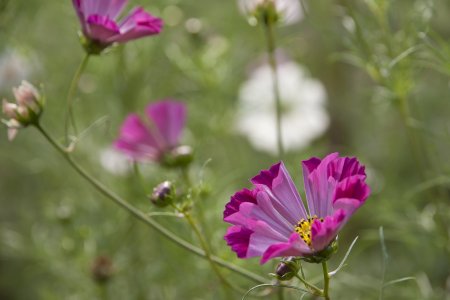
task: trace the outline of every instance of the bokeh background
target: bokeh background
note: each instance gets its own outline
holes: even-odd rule
[[[328,96],[326,107],[330,122],[327,131],[307,146],[287,153],[285,163],[302,192],[301,160],[334,152],[358,157],[368,168],[373,194],[339,236],[340,250],[329,264],[337,266],[354,237],[360,236],[345,267],[332,281],[331,294],[334,299],[450,299],[449,189],[450,181],[450,99],[449,95],[450,55],[450,3],[445,0],[420,0],[305,1],[308,12],[301,22],[276,29],[278,47],[286,57],[302,65],[312,77],[322,82]],[[249,186],[248,179],[277,161],[277,157],[253,147],[245,136],[235,130],[240,87],[249,77],[253,68],[264,60],[264,36],[261,27],[250,26],[246,18],[240,14],[235,1],[131,0],[132,5],[141,5],[164,20],[166,25],[162,34],[117,47],[101,57],[92,58],[81,80],[75,110],[79,126],[87,129],[74,154],[86,168],[144,212],[155,211],[146,197],[155,185],[166,179],[176,179],[178,174],[152,165],[142,166],[144,184],[108,151],[126,114],[141,110],[151,101],[168,97],[183,100],[189,107],[188,127],[183,140],[195,149],[196,160],[191,170],[194,179],[204,181],[210,193],[198,202],[196,211],[215,254],[264,276],[273,270],[274,264],[260,266],[257,260],[239,261],[222,239],[227,226],[222,220],[223,207],[236,190]],[[8,143],[5,128],[0,138],[0,299],[227,299],[207,262],[177,247],[100,195],[78,176],[32,127],[20,132],[16,140]],[[73,75],[84,54],[77,37],[79,25],[70,1],[0,0],[0,96],[12,99],[11,87],[25,79],[45,87],[47,103],[42,122],[58,140],[63,137],[65,97]],[[108,257],[115,271],[106,285],[99,285],[92,277],[92,266],[98,257]],[[183,238],[198,243],[184,221],[176,218],[159,218],[162,223]],[[254,283],[224,269],[225,276],[245,289],[251,288]],[[379,298],[384,266],[385,282],[409,276],[416,279],[386,286]],[[320,265],[307,265],[307,277],[320,281]],[[380,225],[384,230],[384,239],[388,255],[384,260],[379,233]],[[286,299],[300,299],[299,291],[285,291]],[[240,299],[241,295],[233,294],[232,299]]]

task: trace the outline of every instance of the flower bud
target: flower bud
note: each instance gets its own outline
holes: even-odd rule
[[[109,257],[105,256],[98,256],[94,261],[91,267],[91,274],[94,280],[98,283],[105,283],[113,276],[114,272],[113,262],[112,261]]]
[[[9,127],[8,133],[9,139],[12,140],[15,136],[19,128],[26,127],[31,124],[37,124],[43,109],[44,101],[37,89],[32,85],[24,80],[19,87],[12,89],[17,103],[11,103],[4,99],[2,105],[3,114],[10,119],[6,121],[2,121]]]
[[[168,167],[187,167],[193,160],[193,151],[191,147],[190,146],[182,145],[184,146],[179,146],[171,150],[170,152],[166,153],[163,159],[163,165],[167,166]]]
[[[299,260],[294,257],[285,257],[287,258],[283,258],[281,262],[277,266],[275,274],[272,274],[280,281],[286,281],[292,279],[298,272],[300,268],[300,265],[298,261]]]
[[[153,204],[159,207],[164,207],[168,205],[174,200],[176,191],[173,185],[170,181],[164,181],[154,188],[151,196],[150,199]]]

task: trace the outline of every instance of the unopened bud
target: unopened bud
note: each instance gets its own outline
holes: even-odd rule
[[[165,155],[163,160],[163,164],[168,167],[187,167],[193,160],[193,151],[191,147],[183,145],[184,146],[179,146],[173,149]]]
[[[174,200],[175,196],[175,189],[173,185],[170,181],[164,181],[154,188],[151,196],[150,199],[153,204],[159,207],[164,207],[168,205]]]
[[[4,99],[2,105],[3,113],[10,119],[4,122],[10,130],[9,136],[11,140],[19,128],[27,126],[31,124],[37,124],[43,109],[44,101],[37,89],[32,85],[24,80],[19,87],[12,89],[17,103],[11,103]],[[14,131],[14,135],[10,133]]]
[[[298,272],[300,268],[299,260],[294,257],[287,257],[282,260],[278,265],[276,269],[276,273],[274,274],[277,279],[281,281],[286,281],[292,279]]]
[[[98,256],[94,261],[91,267],[91,274],[94,280],[99,283],[105,283],[113,276],[114,272],[113,262],[112,261],[109,257],[105,256]]]

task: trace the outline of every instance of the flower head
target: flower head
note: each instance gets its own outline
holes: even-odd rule
[[[256,24],[258,20],[268,21],[265,19],[270,18],[272,22],[284,24],[286,25],[293,24],[299,21],[303,18],[303,11],[301,6],[299,0],[238,0],[238,6],[242,13],[250,17],[250,24]]]
[[[146,119],[142,119],[136,114],[130,114],[126,119],[122,125],[119,138],[115,142],[115,148],[124,153],[136,161],[144,161],[142,162],[152,161],[164,163],[165,158],[170,155],[177,149],[182,132],[184,128],[186,116],[186,108],[184,104],[178,101],[165,100],[148,105],[145,111]]]
[[[129,41],[143,37],[160,33],[163,23],[161,19],[155,17],[148,13],[141,7],[136,7],[125,17],[119,21],[119,16],[122,12],[128,0],[72,0],[75,9],[81,23],[83,36],[85,40],[83,42],[84,46],[89,53],[97,54],[113,43],[125,43]]]
[[[17,133],[19,128],[25,127],[31,124],[35,124],[38,122],[43,109],[44,101],[39,92],[33,85],[26,81],[22,81],[22,84],[18,87],[12,89],[17,103],[12,103],[3,98],[2,106],[3,114],[10,119],[3,122],[8,126],[8,136],[9,140],[13,140]]]
[[[252,190],[244,189],[233,195],[224,212],[224,220],[232,225],[225,236],[227,243],[240,258],[261,257],[261,263],[266,263],[270,258],[292,256],[309,258],[314,257],[329,258],[322,253],[331,247],[340,230],[346,223],[355,211],[363,204],[370,194],[370,189],[366,183],[365,167],[355,158],[341,157],[336,153],[329,155],[322,160],[315,157],[303,162],[303,173],[308,209],[306,209],[296,188],[287,170],[282,162],[275,164],[268,170],[263,170],[251,180],[254,186]]]
[[[325,88],[319,80],[310,77],[306,69],[297,63],[280,56],[278,68],[278,74],[282,104],[282,123],[281,130],[285,148],[289,151],[301,149],[310,145],[313,140],[319,137],[327,130],[329,123],[329,118],[326,108],[327,96]],[[252,72],[250,77],[241,87],[239,93],[238,112],[235,124],[237,130],[248,138],[250,143],[257,149],[274,154],[278,153],[276,134],[275,117],[273,110],[274,97],[272,87],[273,81],[271,68],[267,63],[258,67]]]

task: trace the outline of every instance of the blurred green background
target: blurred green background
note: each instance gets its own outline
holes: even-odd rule
[[[415,280],[385,286],[383,299],[450,299],[449,187],[450,183],[450,99],[449,95],[450,55],[450,3],[445,0],[306,1],[309,13],[301,22],[277,29],[278,46],[295,61],[305,66],[314,77],[322,81],[328,94],[327,108],[331,121],[328,131],[308,148],[289,153],[284,161],[302,192],[301,160],[338,151],[343,155],[356,156],[367,166],[373,194],[340,234],[340,250],[330,263],[332,268],[337,265],[355,236],[360,236],[344,270],[331,280],[331,299],[379,299],[383,261],[378,228],[383,225],[388,255],[385,282],[411,275]],[[189,108],[188,128],[183,141],[195,148],[196,158],[191,174],[198,181],[201,175],[211,192],[199,204],[199,217],[215,254],[264,276],[273,270],[273,263],[260,267],[257,259],[239,261],[223,240],[227,225],[222,220],[223,207],[236,190],[249,186],[248,179],[277,161],[275,157],[252,148],[247,139],[233,131],[239,87],[248,77],[249,66],[264,55],[264,36],[261,28],[251,26],[239,12],[235,1],[132,0],[164,20],[166,25],[161,35],[132,42],[113,49],[103,56],[92,58],[80,83],[75,111],[80,128],[90,127],[79,144],[75,156],[92,173],[146,213],[154,210],[146,196],[156,184],[166,179],[176,179],[178,174],[150,165],[143,167],[144,188],[133,173],[118,175],[106,171],[100,162],[101,154],[115,138],[121,123],[128,113],[142,110],[149,101],[170,97],[185,101]],[[78,176],[33,128],[20,131],[16,140],[8,143],[5,129],[0,138],[0,299],[227,299],[207,262],[177,247],[100,195]],[[27,60],[22,70],[30,82],[44,85],[48,102],[41,122],[58,140],[63,137],[65,98],[73,75],[84,54],[77,37],[79,25],[70,1],[0,0],[0,53],[18,53]],[[97,284],[91,273],[92,264],[101,255],[112,260],[114,274],[105,286]],[[180,236],[198,244],[183,219],[159,218],[162,223]],[[246,289],[252,288],[254,283],[224,269],[226,277]],[[20,84],[21,77],[14,82],[0,82],[0,96],[12,99],[11,86]],[[305,270],[309,278],[320,278],[320,265],[308,265]],[[300,299],[298,291],[285,291],[286,299]],[[412,114],[405,117],[402,102],[407,99]],[[193,21],[202,25],[194,31],[187,24]],[[243,295],[233,294],[233,300]]]

